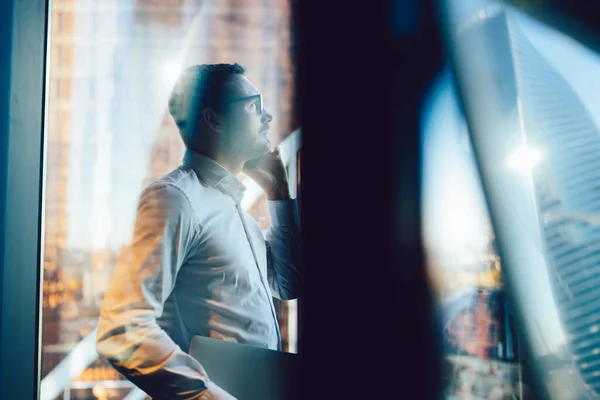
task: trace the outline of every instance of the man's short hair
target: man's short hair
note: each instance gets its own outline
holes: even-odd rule
[[[202,110],[210,108],[216,111],[221,111],[223,105],[225,85],[231,76],[238,74],[241,75],[245,73],[245,69],[240,65],[236,63],[234,64],[210,64],[196,65],[188,68],[182,72],[171,94],[168,105],[170,113],[181,131],[190,123],[190,113],[198,113]]]

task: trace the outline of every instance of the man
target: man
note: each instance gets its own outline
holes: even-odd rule
[[[98,353],[105,358],[121,373],[155,399],[233,399],[211,381],[202,366],[187,353],[192,336],[199,335],[272,349],[280,349],[280,334],[272,299],[273,295],[283,300],[297,298],[300,279],[300,254],[297,204],[290,196],[285,169],[277,150],[271,151],[267,135],[272,116],[265,110],[260,93],[244,75],[244,68],[237,64],[215,64],[190,67],[182,74],[171,95],[169,109],[178,126],[187,150],[181,166],[144,190],[139,203],[132,245],[119,257],[100,315],[97,342]],[[240,205],[245,187],[236,177],[242,170],[259,184],[268,196],[271,225],[265,239],[255,220],[243,212]]]

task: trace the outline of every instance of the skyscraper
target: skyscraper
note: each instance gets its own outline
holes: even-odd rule
[[[567,334],[568,347],[584,380],[596,393],[600,393],[600,227],[590,218],[600,212],[600,132],[585,106],[562,75],[558,73],[536,49],[507,14],[519,95],[522,105],[523,122],[528,144],[544,150],[544,162],[534,170],[533,178],[539,211],[543,221],[541,227],[545,241],[549,273],[553,282],[556,303]]]
[[[508,150],[521,146],[537,149],[543,153],[543,160],[531,170],[530,186],[520,183],[508,184],[509,175],[486,176],[492,182],[519,199],[501,198],[498,190],[493,193],[496,206],[502,202],[513,206],[512,212],[519,217],[521,225],[525,228],[532,247],[543,252],[546,270],[539,270],[539,278],[549,277],[553,295],[548,301],[547,308],[555,306],[562,326],[546,335],[528,331],[529,336],[543,338],[537,345],[540,352],[559,357],[574,391],[565,398],[587,398],[586,394],[574,392],[580,390],[577,376],[568,374],[569,368],[578,370],[590,395],[600,394],[600,274],[600,228],[596,221],[600,206],[600,132],[586,108],[565,78],[559,74],[530,41],[520,28],[519,16],[514,10],[497,7],[490,13],[483,12],[461,39],[473,41],[484,54],[471,54],[477,67],[465,66],[471,75],[479,73],[492,83],[489,107],[496,107],[487,117],[497,118],[489,123],[505,123],[502,127],[486,126],[488,137],[477,136],[480,141],[485,140],[503,148],[486,148],[486,165],[501,168]],[[533,287],[537,282],[527,282],[524,286],[513,280],[514,288]],[[566,333],[564,353],[561,346],[561,328]],[[519,305],[524,308],[530,307],[531,297]],[[490,73],[482,70],[484,65],[494,70]],[[536,322],[553,319],[542,316]],[[527,268],[526,262],[514,267]],[[526,279],[536,279],[530,272]],[[546,342],[549,337],[557,343]],[[479,114],[478,122],[484,122]],[[507,121],[499,121],[501,115]],[[528,328],[535,330],[533,323]]]

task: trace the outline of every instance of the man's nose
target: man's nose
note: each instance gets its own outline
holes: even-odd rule
[[[273,116],[265,109],[263,109],[262,119],[263,123],[271,122],[273,118]]]

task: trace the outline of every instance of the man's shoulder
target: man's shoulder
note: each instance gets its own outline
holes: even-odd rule
[[[177,188],[184,192],[188,191],[195,188],[198,184],[198,180],[195,174],[192,169],[184,165],[182,165],[168,173],[161,178],[157,181],[152,184],[153,185],[165,186],[166,185],[172,186]]]
[[[194,190],[195,180],[196,180],[193,171],[189,170],[183,166],[181,166],[165,175],[159,179],[147,185],[142,192],[141,198],[160,193],[164,196],[172,197],[189,198],[191,190]]]
[[[212,190],[199,179],[193,169],[185,165],[181,165],[176,169],[168,173],[158,180],[147,186],[144,192],[160,190],[161,191],[170,193],[177,197],[185,198],[193,204],[202,199],[209,199],[213,197]]]

